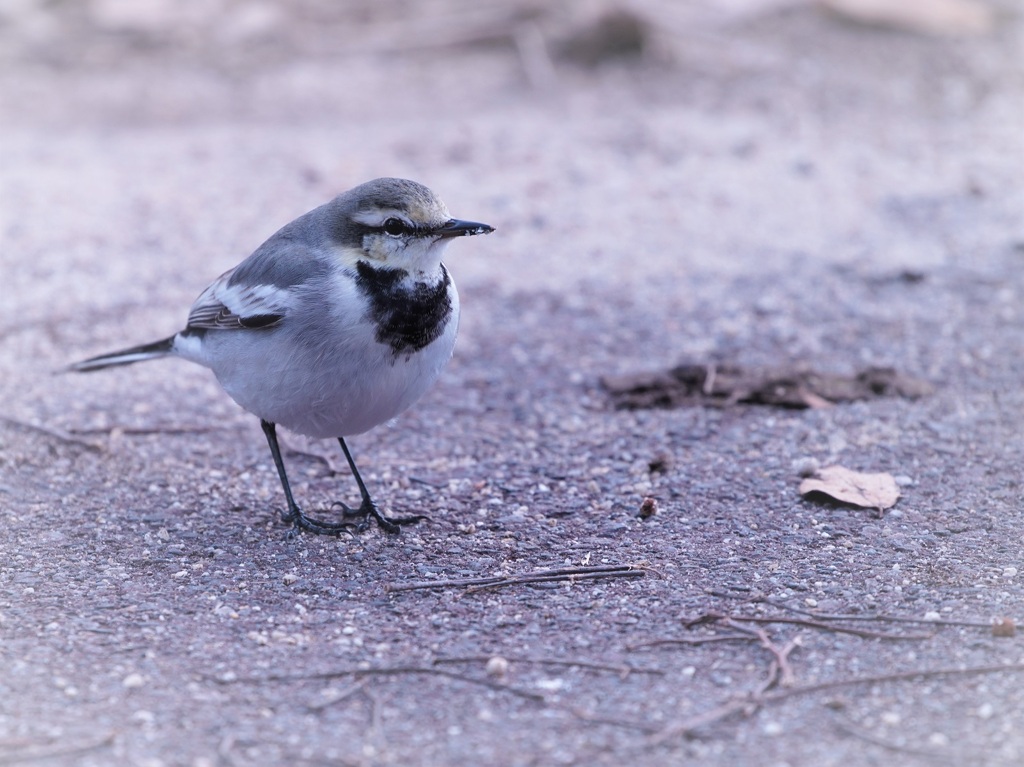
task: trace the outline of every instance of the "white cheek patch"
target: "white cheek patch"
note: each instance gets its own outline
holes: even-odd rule
[[[393,237],[378,233],[371,233],[363,236],[363,249],[365,253],[375,260],[386,261],[400,257],[407,247],[407,241],[403,238]]]

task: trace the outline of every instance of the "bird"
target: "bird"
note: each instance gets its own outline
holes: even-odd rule
[[[238,265],[213,281],[192,304],[184,329],[164,339],[85,359],[68,366],[67,371],[87,372],[172,356],[208,367],[232,400],[260,420],[283,490],[286,508],[280,513],[292,536],[299,531],[327,535],[368,528],[372,518],[385,533],[399,533],[402,525],[423,521],[426,516],[387,517],[372,499],[346,441],[396,417],[416,402],[438,377],[453,353],[460,316],[459,294],[441,255],[455,237],[490,234],[494,226],[453,218],[436,193],[416,181],[380,177],[354,187],[281,228]],[[301,510],[293,495],[277,437],[277,425],[308,437],[337,439],[362,498],[358,508],[335,502],[342,512],[340,520],[315,519]]]

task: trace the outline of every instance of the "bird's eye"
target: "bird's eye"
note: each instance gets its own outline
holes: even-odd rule
[[[384,221],[382,228],[385,233],[392,236],[399,236],[407,232],[407,226],[400,218],[392,217]]]

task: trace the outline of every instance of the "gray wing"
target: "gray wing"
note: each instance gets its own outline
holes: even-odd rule
[[[303,242],[282,236],[278,233],[237,267],[223,274],[200,295],[191,308],[187,324],[188,329],[251,329],[272,327],[281,323],[296,306],[302,292],[297,289],[311,281],[326,278],[329,272],[328,263]]]
[[[187,329],[249,329],[270,327],[279,324],[288,313],[293,297],[289,290],[270,285],[256,285],[232,284],[231,279],[234,269],[222,275],[201,294],[191,308],[187,323]]]

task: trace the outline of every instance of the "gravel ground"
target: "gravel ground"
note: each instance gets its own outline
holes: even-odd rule
[[[0,230],[3,295],[0,322],[0,764],[107,765],[662,765],[1015,765],[1024,762],[1021,638],[994,636],[991,620],[1024,618],[1022,545],[1024,212],[1024,21],[1014,3],[996,4],[992,30],[958,40],[854,24],[801,3],[684,4],[669,13],[639,2],[641,54],[588,63],[553,55],[592,34],[593,6],[532,13],[512,3],[248,3],[186,3],[170,24],[166,2],[23,3],[0,17]],[[351,443],[373,493],[394,512],[430,515],[398,536],[286,537],[277,478],[256,419],[236,408],[204,370],[171,360],[85,376],[51,375],[62,364],[178,330],[195,295],[284,223],[347,187],[382,174],[416,178],[439,192],[455,215],[494,224],[494,236],[453,244],[447,261],[463,296],[463,321],[457,353],[436,387],[409,413]],[[681,361],[803,365],[840,374],[885,364],[932,382],[933,395],[799,411],[754,407],[615,412],[599,384],[600,375],[666,367]],[[814,463],[893,473],[904,496],[886,515],[801,500],[799,470]],[[335,445],[283,435],[299,503],[320,511],[355,492]],[[623,568],[601,579],[403,590],[419,583],[601,566]],[[819,625],[692,620],[704,615],[809,618],[797,610],[862,618]],[[785,648],[792,680],[773,677]],[[657,499],[657,514],[638,516],[645,497]],[[865,620],[880,614],[926,623]]]

